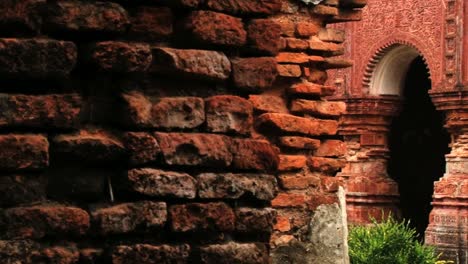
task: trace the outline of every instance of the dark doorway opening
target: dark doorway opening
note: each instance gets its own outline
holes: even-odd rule
[[[417,57],[412,63],[407,73],[403,96],[404,100],[402,112],[393,121],[390,136],[390,153],[391,157],[388,170],[389,174],[399,184],[400,198],[400,208],[403,216],[406,220],[410,220],[410,225],[416,229],[422,240],[424,232],[428,225],[433,191],[433,183],[443,176],[445,172],[445,154],[449,153],[449,146],[450,138],[443,126],[443,117],[441,113],[437,112],[428,93],[431,83],[426,65],[421,57]]]

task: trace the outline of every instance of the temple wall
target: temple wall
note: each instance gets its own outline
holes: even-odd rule
[[[334,88],[325,85],[328,69],[350,67],[349,61],[331,58],[343,53],[344,32],[325,27],[330,23],[360,20],[362,0],[326,0],[317,5],[295,0],[192,0],[90,1],[2,0],[0,5],[0,259],[5,263],[269,263],[271,251],[284,244],[306,240],[313,212],[320,205],[337,203],[337,191],[342,182],[334,177],[344,165],[345,145],[337,134],[338,119],[345,111],[345,103],[327,101],[323,98],[334,94]]]

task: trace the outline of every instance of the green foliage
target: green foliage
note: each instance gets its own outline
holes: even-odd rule
[[[416,240],[416,231],[409,227],[409,222],[399,222],[389,216],[380,223],[374,220],[372,225],[368,226],[358,226],[351,228],[349,236],[349,249],[350,259],[352,264],[434,264],[451,263],[449,262],[438,262],[438,257],[432,247],[423,245]]]

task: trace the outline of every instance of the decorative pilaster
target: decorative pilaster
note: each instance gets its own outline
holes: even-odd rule
[[[377,219],[381,217],[382,212],[387,213],[392,212],[393,215],[399,215],[398,205],[399,201],[398,184],[389,177],[387,170],[387,163],[389,159],[388,136],[393,117],[397,115],[400,108],[400,100],[395,95],[385,97],[357,98],[345,99],[348,107],[347,114],[342,118],[340,133],[348,144],[347,165],[338,176],[346,180],[346,192],[348,222],[352,224],[368,224],[371,216]]]
[[[449,259],[461,264],[467,263],[468,259],[468,91],[454,91],[452,92],[433,92],[431,95],[438,110],[446,112],[446,125],[445,125],[452,137],[451,152],[446,157],[446,174],[435,185],[433,199],[433,209],[430,215],[430,222],[425,234],[425,243],[434,246],[443,253],[444,259]]]

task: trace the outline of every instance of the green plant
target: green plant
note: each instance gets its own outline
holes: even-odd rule
[[[436,264],[439,256],[435,252],[434,248],[423,245],[416,240],[416,231],[409,227],[409,222],[399,222],[390,215],[385,218],[379,223],[373,218],[373,224],[369,226],[356,226],[350,229],[349,240],[349,249],[350,259],[352,264]]]

